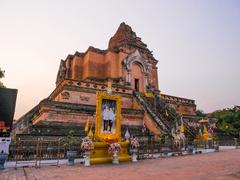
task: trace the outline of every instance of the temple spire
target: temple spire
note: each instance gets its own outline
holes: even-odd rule
[[[134,48],[135,49],[140,49],[138,50],[143,51],[146,53],[151,54],[151,50],[150,52],[146,44],[142,42],[140,37],[137,37],[136,33],[134,32],[130,26],[123,22],[122,22],[118,28],[116,32],[113,37],[110,38],[108,49],[114,50],[117,48],[124,47],[130,49]]]

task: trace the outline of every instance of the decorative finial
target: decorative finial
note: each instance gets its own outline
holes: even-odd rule
[[[125,138],[127,142],[129,142],[130,136],[130,134],[128,128],[127,129],[125,134]]]
[[[112,94],[112,80],[110,79],[108,79],[107,86],[107,92],[108,94]]]

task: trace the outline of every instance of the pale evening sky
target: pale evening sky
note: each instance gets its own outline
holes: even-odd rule
[[[54,90],[56,77],[61,59],[65,59],[68,54],[72,54],[76,51],[85,52],[89,45],[102,49],[106,49],[110,38],[115,32],[122,21],[126,22],[148,46],[153,52],[155,58],[159,60],[158,66],[159,70],[159,88],[163,93],[192,99],[196,99],[197,108],[209,112],[222,108],[231,107],[240,103],[240,15],[240,1],[236,0],[197,0],[167,1],[153,0],[123,0],[119,1],[95,0],[82,1],[72,0],[43,0],[39,1],[25,0],[18,1],[8,0],[0,0],[0,67],[6,71],[3,82],[8,88],[18,88],[18,94],[15,118],[19,118],[46,97]]]

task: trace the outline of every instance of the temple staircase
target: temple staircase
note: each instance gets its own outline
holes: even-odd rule
[[[139,103],[146,113],[148,113],[152,120],[156,124],[163,134],[166,134],[171,136],[172,138],[172,132],[176,132],[176,130],[181,123],[181,118],[172,107],[171,107],[165,102],[157,95],[153,92],[150,92],[154,95],[151,97],[147,97],[143,94],[140,93],[134,90],[133,94],[137,101]],[[196,132],[195,132],[189,127],[185,121],[182,121],[184,126],[185,131],[185,135],[189,140],[193,140],[196,136]]]
[[[145,112],[148,113],[148,114],[151,118],[157,125],[160,130],[165,134],[171,135],[171,131],[170,130],[159,116],[154,112],[152,108],[149,104],[143,97],[141,94],[136,91],[133,92],[133,93],[135,97],[136,98],[138,103],[142,106]]]

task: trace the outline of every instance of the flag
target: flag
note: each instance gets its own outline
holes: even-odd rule
[[[92,139],[93,138],[93,134],[92,129],[91,127],[90,130],[88,134],[88,137]]]
[[[84,131],[87,132],[88,132],[89,128],[89,115],[85,125]]]
[[[205,133],[205,135],[208,131],[207,132],[207,128],[208,127],[204,126],[203,133]]]
[[[165,112],[166,116],[169,116],[168,112],[166,110]]]
[[[184,133],[185,130],[184,129],[183,120],[181,116],[181,121],[180,132],[183,133]]]
[[[185,129],[184,131],[184,127],[182,123],[180,127],[180,132],[183,133],[184,133]]]
[[[207,129],[206,125],[205,127],[204,125],[203,133],[203,137],[206,142],[209,138],[209,135]]]

